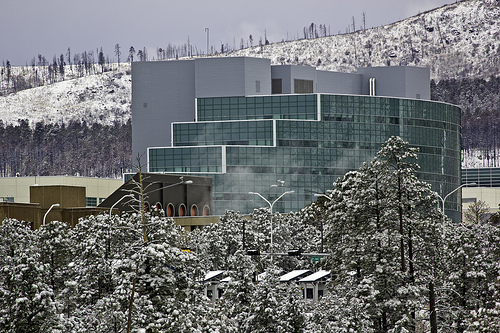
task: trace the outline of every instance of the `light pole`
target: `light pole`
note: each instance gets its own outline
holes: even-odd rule
[[[52,208],[57,207],[61,206],[60,205],[59,203],[54,203],[56,204],[52,204],[50,208],[47,211],[44,216],[43,221],[43,225],[45,225],[46,218],[48,214],[52,209]]]
[[[323,253],[324,246],[323,233],[323,220],[319,220],[321,221],[314,221],[311,223],[316,224],[320,223],[321,231],[321,253]],[[327,195],[319,193],[314,193],[314,196],[317,197],[324,197],[330,201],[330,202],[334,201],[332,200],[334,199]]]
[[[442,204],[443,224],[445,221],[445,202],[448,197],[455,192],[465,186],[473,185],[477,185],[476,184],[474,181],[473,183],[469,183],[463,184],[459,186],[449,193],[443,198],[438,194],[436,193],[440,200],[441,200]]]
[[[314,193],[314,196],[317,197],[324,197],[331,201],[333,201],[333,199],[327,195],[319,193]]]
[[[193,184],[193,182],[192,180],[188,180],[184,181],[181,176],[181,181],[177,183],[172,184],[164,186],[160,188],[149,191],[144,194],[147,194],[164,189],[175,186],[183,184]]]
[[[273,217],[273,207],[276,202],[281,199],[284,195],[294,193],[293,189],[292,191],[287,191],[283,193],[276,199],[275,199],[272,203],[259,193],[255,192],[249,192],[249,194],[257,195],[263,199],[269,205],[270,209],[270,218],[271,234],[270,244],[271,260],[272,263],[273,259],[273,227],[272,223]]]
[[[128,194],[122,197],[112,205],[109,212],[109,216],[111,217],[113,208],[122,200],[127,197],[129,197],[133,198],[135,196],[132,194]]]
[[[209,28],[207,28],[209,27],[205,28],[205,30],[207,37],[207,44],[206,42],[207,46],[206,46],[207,48],[207,57],[209,53]]]

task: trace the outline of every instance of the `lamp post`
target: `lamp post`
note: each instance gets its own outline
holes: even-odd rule
[[[207,37],[206,48],[207,46],[207,57],[209,53],[209,28],[207,28],[209,27],[205,28],[205,30]]]
[[[314,196],[317,197],[324,197],[331,201],[333,201],[333,199],[327,195],[319,193],[314,193]]]
[[[193,181],[191,180],[186,180],[185,182],[182,175],[181,177],[178,177],[182,180],[180,182],[164,186],[160,188],[149,191],[144,194],[147,194],[164,189],[175,186],[183,184],[193,184]]]
[[[130,194],[126,195],[122,197],[112,205],[109,212],[109,216],[111,217],[113,208],[122,200],[127,197],[129,197],[133,198],[134,196],[133,194]]]
[[[57,207],[61,206],[60,205],[59,203],[54,203],[56,204],[52,204],[50,208],[47,211],[44,216],[43,221],[43,225],[45,225],[46,218],[48,214],[52,209],[52,208]]]
[[[314,221],[311,223],[316,224],[320,223],[321,231],[321,253],[323,253],[324,246],[323,233],[323,220],[319,220],[321,221]],[[330,202],[334,200],[329,196],[324,194],[318,193],[314,193],[314,196],[317,197],[324,197],[330,201]]]
[[[270,209],[270,218],[271,234],[270,244],[271,260],[272,263],[273,259],[273,227],[272,223],[273,217],[273,207],[276,202],[281,199],[284,195],[294,193],[293,189],[292,191],[287,191],[283,193],[276,199],[275,199],[272,203],[259,193],[255,192],[249,192],[249,194],[257,195],[263,199],[269,205]]]
[[[245,234],[245,226],[247,221],[244,219],[240,221],[236,221],[236,222],[241,223],[243,224],[242,233],[242,246],[244,250],[246,249]]]
[[[443,198],[438,194],[436,193],[440,200],[441,200],[442,204],[443,224],[445,221],[445,202],[448,197],[455,192],[465,186],[473,185],[477,185],[476,184],[474,181],[473,183],[469,183],[463,184],[459,186],[449,193]]]

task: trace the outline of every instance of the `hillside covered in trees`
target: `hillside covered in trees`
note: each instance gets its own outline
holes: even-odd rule
[[[78,175],[92,177],[104,177],[121,178],[124,172],[130,171],[131,165],[131,120],[124,124],[104,125],[97,123],[90,124],[78,122],[71,122],[65,124],[37,122],[32,128],[26,120],[21,120],[19,125],[3,124],[0,120],[0,177],[37,175],[38,176],[65,175]]]
[[[458,105],[462,108],[462,167],[500,167],[500,76],[485,79],[479,78],[458,80],[454,79],[442,80],[437,83],[431,81],[431,99],[446,102]]]

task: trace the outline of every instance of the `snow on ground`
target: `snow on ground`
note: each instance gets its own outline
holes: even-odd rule
[[[491,75],[498,75],[500,71],[500,6],[491,0],[469,0],[448,5],[387,25],[350,33],[321,38],[285,42],[249,48],[232,52],[229,56],[254,56],[272,59],[272,64],[305,64],[315,66],[319,69],[346,72],[355,72],[356,67],[369,66],[405,65],[428,67],[431,69],[431,78],[436,80],[454,78],[479,77],[487,78]]]
[[[221,56],[249,56],[270,58],[273,64],[296,64],[316,66],[318,69],[345,72],[355,72],[356,67],[368,66],[406,65],[423,66],[431,68],[431,77],[437,80],[447,78],[481,77],[485,78],[500,74],[500,6],[494,0],[467,0],[438,8],[392,24],[359,31],[353,33],[313,39],[282,42],[235,51]],[[76,79],[69,79],[75,72],[65,69],[66,81],[22,91],[4,96],[0,96],[0,118],[4,124],[18,123],[18,119],[28,119],[31,125],[39,121],[65,123],[73,120],[109,124],[116,122],[126,122],[131,116],[131,84],[130,65],[122,62],[119,69],[102,74],[92,75]],[[12,69],[26,73],[28,81],[34,70],[44,70],[27,66]]]
[[[131,116],[130,108],[131,102],[131,75],[123,71],[113,71],[60,82],[26,90],[0,97],[0,118],[4,124],[17,124],[19,119],[27,119],[32,127],[36,122],[55,123],[67,123],[71,121],[85,121],[90,124],[96,122],[106,125],[125,122],[129,120]]]
[[[248,48],[219,56],[248,56],[270,58],[273,64],[298,64],[315,66],[319,69],[355,73],[356,67],[398,65],[425,66],[431,68],[431,78],[438,80],[453,78],[480,77],[484,78],[500,74],[500,5],[494,0],[467,0],[445,6],[387,25],[345,34],[313,39],[290,41]],[[95,122],[106,125],[128,121],[131,117],[131,85],[130,64],[123,63],[114,71],[72,79],[73,72],[66,69],[66,81],[26,90],[0,97],[0,119],[5,124],[17,124],[19,119],[27,119],[32,127],[36,122],[55,123],[67,123],[71,121],[85,121],[90,124]],[[463,153],[462,165],[469,167],[486,167],[495,166],[494,159],[479,151]],[[26,72],[29,76],[30,67],[19,67],[12,70]],[[496,161],[500,161],[499,154],[496,154]]]
[[[461,157],[462,161],[461,162],[462,168],[495,168],[500,167],[500,149],[497,149],[490,152],[484,152],[480,150],[462,150]]]

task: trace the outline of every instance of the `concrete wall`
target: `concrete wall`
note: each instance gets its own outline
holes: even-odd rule
[[[163,146],[171,146],[171,122],[180,122],[195,121],[195,97],[217,97],[255,95],[271,95],[270,63],[268,59],[238,57],[240,58],[202,58],[194,60],[139,62],[132,63],[132,154],[133,158],[146,153],[148,147]],[[256,81],[260,81],[260,92],[256,92]],[[141,163],[146,163],[145,155]]]
[[[18,219],[16,220],[29,222],[32,227],[34,228],[40,225],[41,221],[41,209],[39,204],[21,203],[0,203],[0,224],[4,219],[9,218]]]
[[[194,204],[198,209],[196,216],[202,216],[204,206],[208,206],[210,214],[213,214],[212,188],[212,178],[196,176],[185,176],[184,180],[191,180],[193,184],[180,184],[179,175],[143,173],[143,187],[147,189],[147,201],[152,209],[158,202],[167,215],[168,205],[171,204],[174,206],[174,216],[179,216],[178,211],[180,205],[183,204],[186,209],[185,216],[191,215],[190,209]],[[98,206],[100,208],[110,208],[114,205],[119,212],[126,211],[130,212],[134,210],[132,206],[136,207],[139,201],[138,197],[131,200],[127,198],[122,200],[124,196],[130,194],[130,191],[137,188],[131,179],[119,188]],[[139,177],[137,173],[133,178],[139,183]]]
[[[309,80],[313,81],[313,88],[316,93],[316,68],[309,66],[283,65],[276,65],[271,67],[271,75],[272,79],[282,79],[282,94],[294,94],[294,80],[297,79],[305,80]]]
[[[358,95],[362,94],[362,75],[360,74],[345,73],[325,71],[317,71],[314,67],[306,66],[284,65],[271,66],[272,79],[282,79],[282,94],[294,94],[294,79],[313,80],[313,88],[315,93],[349,94],[354,94]]]
[[[196,85],[195,95],[200,98],[207,97],[224,97],[237,96],[260,95],[271,95],[271,87],[270,60],[261,58],[230,57],[232,58],[200,58],[195,60],[195,67],[196,73],[195,77]],[[260,81],[260,91],[256,91],[256,81]]]
[[[462,199],[463,203],[462,208],[462,212],[465,212],[470,206],[473,202],[482,201],[486,203],[489,208],[489,213],[495,213],[499,211],[500,199],[500,188],[488,187],[462,187]]]
[[[269,59],[257,58],[245,58],[245,96],[258,95],[271,95],[271,62]],[[256,81],[260,81],[260,91],[256,91]]]
[[[360,74],[343,73],[337,72],[321,71],[317,71],[316,75],[317,77],[317,84],[316,88],[318,93],[348,94],[361,95],[362,93],[362,75]]]
[[[39,203],[42,210],[50,208],[52,204],[60,203],[60,208],[77,207],[86,207],[85,197],[86,199],[85,188],[86,187],[53,185],[54,186],[30,186],[30,203]]]
[[[190,60],[177,61],[132,62],[132,155],[134,159],[139,155],[144,155],[141,163],[146,163],[146,155],[147,147],[158,146],[169,146],[171,142],[171,121],[193,121],[195,117],[195,60]]]
[[[48,185],[57,185],[82,186],[86,188],[86,197],[105,198],[123,184],[122,179],[111,179],[83,177],[69,176],[44,176],[42,177],[0,177],[0,197],[14,197],[14,202],[23,203],[30,203],[30,187],[36,184],[41,186]]]
[[[362,94],[369,95],[370,90],[369,85],[369,78],[376,78],[376,96],[386,96],[430,100],[430,69],[422,67],[395,67],[370,67],[358,68],[357,72],[362,75]]]

